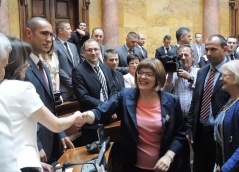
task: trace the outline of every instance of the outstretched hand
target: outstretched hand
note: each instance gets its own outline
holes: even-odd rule
[[[82,127],[87,121],[87,112],[80,113],[82,112],[78,111],[74,113],[77,113],[77,117],[75,121],[75,125],[78,127]]]

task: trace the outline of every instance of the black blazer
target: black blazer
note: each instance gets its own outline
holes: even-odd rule
[[[75,32],[73,32],[70,39],[68,41],[76,45],[79,56],[81,53],[81,48],[86,40],[88,40],[90,36],[89,32],[85,31],[85,35],[84,36],[80,35],[77,31]]]
[[[81,106],[80,107],[81,111],[84,111],[89,110],[98,106],[98,105],[104,103],[100,100],[100,96],[101,84],[99,80],[97,75],[92,68],[89,63],[85,60],[85,61],[74,68],[73,67],[72,73],[73,89],[77,100]],[[104,74],[106,80],[108,91],[108,95],[109,99],[113,94],[116,94],[116,90],[113,86],[113,80],[110,68],[107,66],[101,63],[99,63],[100,67]]]
[[[129,71],[128,65],[127,62],[128,51],[126,47],[126,45],[122,45],[122,46],[116,48],[115,51],[117,51],[119,58],[119,64],[117,70],[123,74],[123,75],[128,73]],[[140,58],[141,61],[143,59],[140,51],[138,48],[134,47],[133,52],[134,50],[134,54],[137,54]]]
[[[137,158],[137,145],[139,140],[139,136],[136,115],[136,110],[139,93],[138,89],[126,88],[121,91],[117,94],[113,96],[110,100],[99,106],[95,109],[93,109],[95,116],[95,123],[99,123],[106,117],[112,114],[116,113],[121,119],[121,124],[119,133],[116,141],[113,145],[111,152],[112,158],[116,161],[123,165],[135,165]],[[164,92],[160,91],[158,92],[161,101],[162,119],[164,130],[164,134],[162,138],[160,150],[159,154],[159,158],[163,156],[169,149],[177,154],[176,155],[170,167],[169,172],[182,171],[186,171],[181,169],[183,162],[183,155],[182,151],[185,144],[188,144],[185,135],[185,130],[183,121],[183,117],[178,96]],[[187,156],[189,157],[189,151]]]
[[[199,70],[197,74],[197,78],[195,88],[193,95],[189,112],[188,117],[187,130],[187,134],[190,135],[192,134],[194,139],[195,137],[196,129],[199,122],[200,116],[201,105],[203,96],[205,79],[210,68],[210,64],[207,64],[207,65],[203,67]],[[220,74],[214,86],[211,100],[212,110],[213,116],[216,117],[220,110],[226,103],[229,100],[230,96],[228,93],[222,90],[222,81],[218,79],[222,76]],[[194,144],[196,144],[195,139],[194,140]]]
[[[29,60],[29,65],[30,65],[26,71],[26,73],[25,80],[31,82],[34,86],[42,101],[47,108],[54,114],[56,114],[55,107],[55,103],[52,84],[49,72],[46,66],[43,64],[44,69],[47,76],[50,90],[48,88],[45,83],[44,79],[37,66],[30,57]],[[53,145],[53,144],[54,133],[52,132],[42,125],[38,123],[38,130],[37,135],[38,139],[37,140],[38,148],[39,150],[43,148],[47,156],[48,160],[51,156]],[[60,138],[62,138],[66,137],[66,133],[62,132],[58,134]],[[58,146],[56,145],[54,145],[54,146]]]
[[[125,87],[124,83],[124,79],[122,73],[119,73],[121,72],[111,70],[112,75],[113,79],[114,88],[118,89],[117,90],[117,92],[121,91],[121,89]],[[115,77],[115,73],[116,73],[118,80],[118,82]]]
[[[164,46],[160,46],[162,47],[157,48],[155,54],[155,58],[159,59],[160,60],[162,56],[166,55],[166,54],[164,50]],[[172,48],[168,51],[167,55],[171,56],[175,56],[177,54],[176,50],[177,52],[177,47],[175,46],[169,46]]]

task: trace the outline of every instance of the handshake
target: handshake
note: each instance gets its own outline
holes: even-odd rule
[[[73,116],[75,117],[75,125],[78,127],[82,127],[85,123],[92,124],[93,124],[95,120],[95,116],[93,112],[92,111],[88,111],[81,113],[80,111],[76,111]]]

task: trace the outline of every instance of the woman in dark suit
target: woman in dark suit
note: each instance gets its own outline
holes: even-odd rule
[[[222,89],[230,94],[230,98],[226,105],[222,109],[219,114],[215,122],[214,131],[214,138],[217,144],[217,161],[218,163],[217,172],[239,172],[239,60],[234,60],[224,64],[221,68],[222,76],[220,79],[223,81]]]
[[[108,115],[116,113],[121,119],[121,125],[118,137],[111,150],[111,155],[113,162],[119,163],[121,167],[121,172],[142,172],[165,171],[178,171],[183,172],[187,171],[183,166],[182,147],[186,144],[185,130],[183,124],[183,117],[178,97],[169,93],[162,92],[161,89],[165,82],[166,75],[162,63],[157,59],[151,57],[140,62],[137,68],[135,81],[136,85],[136,89],[125,89],[115,95],[107,102],[90,111],[83,113],[84,122],[92,124],[102,122]],[[119,171],[116,168],[112,171]]]

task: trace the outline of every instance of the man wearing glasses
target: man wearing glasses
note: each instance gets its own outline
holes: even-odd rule
[[[104,102],[108,101],[113,94],[117,93],[117,89],[113,85],[113,79],[110,68],[99,61],[100,47],[98,43],[93,39],[88,39],[83,45],[83,55],[87,59],[77,66],[72,70],[72,80],[74,93],[76,98],[80,105],[80,111],[83,112],[92,109],[96,107]],[[93,142],[98,140],[97,133],[97,125],[84,125],[81,130],[82,131],[82,135],[79,139],[75,141],[76,146],[82,146],[87,144],[91,144]]]

